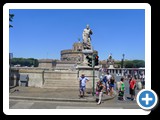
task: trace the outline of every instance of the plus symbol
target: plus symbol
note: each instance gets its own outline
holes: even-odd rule
[[[151,101],[154,99],[150,98],[149,97],[149,93],[148,95],[147,93],[145,98],[141,98],[143,99],[141,100],[146,102],[146,105],[148,105],[150,100]]]

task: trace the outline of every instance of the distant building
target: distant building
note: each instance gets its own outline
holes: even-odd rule
[[[75,44],[74,42],[72,49],[64,50],[61,51],[61,61],[69,61],[80,62],[80,63],[84,61],[83,59],[83,55],[82,50],[83,50],[83,46],[82,42],[76,42]],[[94,53],[98,54],[98,52],[94,50]]]
[[[61,53],[61,58],[60,60],[46,59],[42,59],[38,60],[39,64],[38,67],[44,68],[48,68],[63,69],[70,69],[74,68],[77,63],[79,64],[83,62],[84,61],[84,57],[82,52],[83,48],[83,46],[82,42],[78,41],[80,42],[75,42],[73,45],[72,49],[62,50]],[[99,54],[98,53],[95,49],[94,52],[95,54]]]

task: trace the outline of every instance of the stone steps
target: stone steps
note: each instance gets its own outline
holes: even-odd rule
[[[69,87],[78,87],[80,85],[76,84],[78,85],[65,84],[46,84],[43,86],[47,86],[50,87],[48,86],[53,87],[55,86],[56,87],[66,87],[64,86]]]
[[[62,79],[52,78],[54,79],[49,78],[47,80],[46,78],[43,86],[43,88],[78,88],[79,86],[79,81],[74,78],[74,79],[69,78],[69,79],[64,78],[66,79]]]
[[[67,82],[61,83],[63,82],[51,82],[53,83],[49,82],[45,82],[47,83],[44,83],[44,85],[66,85],[70,86],[75,85],[79,85],[78,81],[77,83],[75,82],[65,83]]]
[[[59,82],[63,82],[74,81],[72,82],[76,81],[74,82],[79,82],[79,80],[73,79],[46,79],[43,81],[48,82],[54,82],[55,81]]]
[[[68,82],[64,81],[45,81],[44,84],[68,84],[66,85],[70,84],[72,85],[75,84],[79,84],[79,82],[77,81],[66,81]]]
[[[46,88],[59,89],[69,89],[70,91],[71,87],[65,86],[61,87],[63,86],[56,86],[58,87],[54,86],[44,86],[41,88]],[[78,92],[79,88],[78,86],[72,86],[73,91],[74,90],[77,90]]]
[[[54,84],[46,84],[42,87],[47,88],[55,88],[53,87],[61,88],[65,88],[63,87],[68,88],[79,88],[79,85],[75,85],[67,84],[69,85],[65,84],[58,84],[60,85]]]
[[[44,80],[78,80],[78,78],[74,78],[76,77],[72,78],[44,78]]]
[[[52,85],[63,85],[63,84],[71,86],[69,85],[79,85],[78,81],[77,83],[75,82],[66,83],[56,82],[51,82],[53,83],[49,82],[45,82],[47,83],[44,83],[44,85],[49,85],[47,84]]]

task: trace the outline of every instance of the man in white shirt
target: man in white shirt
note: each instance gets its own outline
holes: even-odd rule
[[[108,71],[107,74],[104,76],[107,78],[106,87],[106,94],[109,95],[110,95],[110,90],[109,85],[111,77],[112,77],[109,73]]]
[[[108,71],[106,76],[108,81],[110,81],[111,77],[112,77],[109,73]]]
[[[79,79],[79,83],[80,91],[80,97],[84,97],[85,93],[86,86],[86,82],[90,80],[86,77],[85,76],[83,73]]]

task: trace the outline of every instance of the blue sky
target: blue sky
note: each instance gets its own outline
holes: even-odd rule
[[[144,9],[87,9],[89,10],[81,9],[35,9],[10,9],[10,13],[15,14],[13,21],[9,23],[13,25],[13,28],[10,28],[9,39],[9,52],[13,53],[13,57],[33,58],[40,59],[60,59],[60,50],[71,49],[74,42],[78,42],[78,38],[82,39],[82,32],[88,23],[93,32],[92,39],[91,43],[94,49],[98,51],[99,59],[102,60],[106,60],[111,52],[113,57],[113,58],[117,60],[122,60],[122,54],[125,54],[125,59],[131,60],[136,59],[145,60],[145,13]]]

